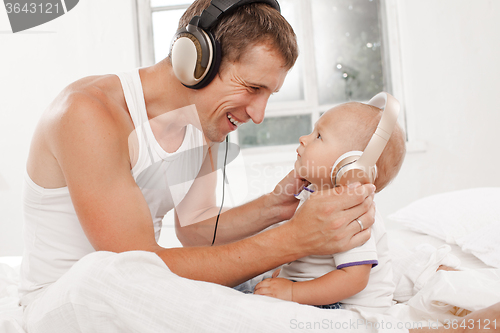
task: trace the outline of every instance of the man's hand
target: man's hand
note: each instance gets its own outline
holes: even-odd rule
[[[269,278],[262,281],[256,285],[254,292],[255,294],[268,296],[288,301],[292,301],[292,295],[293,297],[292,288],[293,282],[287,279],[283,278],[276,278],[272,277],[274,278]]]
[[[322,255],[343,252],[363,244],[370,238],[370,228],[374,222],[375,216],[375,208],[373,202],[375,187],[371,184],[362,185],[358,183],[345,188],[345,186],[327,190],[314,192],[304,204],[296,212],[288,224],[292,229],[292,240],[297,248],[303,250],[303,256],[313,254]],[[364,227],[363,232],[356,218],[360,220]]]
[[[280,221],[289,220],[294,214],[299,202],[300,201],[295,198],[295,194],[298,194],[304,187],[309,185],[309,182],[299,177],[298,173],[293,170],[279,182],[274,189],[268,196],[271,200],[273,205],[279,208],[278,214],[280,217]]]

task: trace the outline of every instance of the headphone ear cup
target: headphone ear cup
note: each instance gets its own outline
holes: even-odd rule
[[[174,73],[181,83],[187,87],[195,89],[199,89],[207,76],[208,74],[212,72],[214,53],[213,37],[202,30],[195,27],[196,31],[193,33],[184,29],[179,30],[173,40],[171,48],[171,60]],[[193,30],[193,25],[189,27]]]
[[[351,151],[346,153],[345,153],[338,158],[334,164],[331,171],[331,181],[334,186],[340,185],[339,182],[340,177],[339,176],[339,172],[348,165],[353,163],[357,160],[359,159],[363,152],[359,151]]]
[[[370,169],[366,171],[366,167],[362,166],[355,162],[344,165],[336,174],[334,181],[334,186],[343,185],[347,185],[351,183],[360,182],[361,184],[374,183],[377,174],[376,166],[370,167]]]
[[[334,164],[331,171],[331,181],[334,186],[345,185],[359,181],[363,184],[368,183],[373,183],[377,175],[377,170],[376,165],[368,169],[364,166],[360,165],[357,162],[364,152],[359,151],[350,151],[340,156]]]
[[[196,83],[195,73],[198,61],[198,51],[195,44],[190,38],[184,37],[178,37],[174,42],[171,49],[171,57],[172,67],[175,75],[179,80],[179,81],[185,85],[191,85]]]
[[[215,40],[213,40],[214,50],[212,61],[209,68],[207,73],[203,79],[198,83],[195,85],[189,87],[189,88],[196,89],[200,89],[208,85],[215,77],[219,70],[222,56],[221,55],[221,46],[219,42]],[[213,38],[211,34],[210,33],[210,37]]]

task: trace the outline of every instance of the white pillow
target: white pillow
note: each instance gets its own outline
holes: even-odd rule
[[[418,200],[392,214],[389,218],[408,227],[412,230],[440,238],[451,244],[457,244],[465,252],[473,254],[487,264],[495,267],[500,268],[500,244],[498,240],[500,236],[500,188],[479,188],[449,192],[430,196]]]

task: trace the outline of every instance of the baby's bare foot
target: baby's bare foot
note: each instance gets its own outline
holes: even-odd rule
[[[464,322],[461,323],[464,332],[472,333],[476,332],[491,333],[500,333],[500,302],[486,308],[475,311],[463,318]]]

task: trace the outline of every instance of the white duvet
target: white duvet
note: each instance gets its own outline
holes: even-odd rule
[[[46,303],[28,314],[33,319],[28,328],[29,333],[111,332],[183,332],[314,332],[335,331],[380,332],[405,332],[410,328],[426,326],[436,327],[461,317],[472,311],[492,305],[500,300],[500,273],[498,233],[500,229],[500,188],[484,188],[447,193],[421,199],[393,214],[393,220],[400,223],[396,228],[387,228],[396,288],[394,295],[395,303],[385,314],[378,314],[367,308],[356,308],[349,310],[326,310],[262,296],[244,294],[223,286],[181,278],[171,273],[157,255],[145,252],[132,252],[120,254],[101,252],[92,254],[84,258],[52,288],[47,288]],[[18,305],[17,283],[19,279],[18,269],[0,263],[0,333],[24,333],[23,312]],[[69,295],[59,292],[79,279],[82,288]],[[460,271],[435,271],[440,265],[458,267]],[[49,313],[42,318],[40,311]]]
[[[22,318],[22,308],[18,305],[19,301],[17,286],[19,279],[18,269],[3,263],[0,263],[0,333],[23,333],[24,331],[21,326]]]
[[[85,282],[89,288],[78,302],[81,317],[75,317],[65,304],[67,297],[50,288],[52,301],[47,306],[54,309],[46,322],[38,322],[30,332],[57,333],[62,325],[71,322],[76,331],[94,332],[88,324],[98,321],[103,324],[97,332],[307,332],[337,330],[367,332],[405,332],[407,328],[429,325],[433,326],[480,308],[494,304],[500,297],[500,269],[467,270],[456,272],[431,272],[440,264],[457,264],[456,258],[449,253],[447,246],[436,248],[429,245],[416,251],[410,251],[402,258],[395,258],[395,277],[398,287],[396,294],[401,295],[413,290],[407,302],[395,305],[385,314],[375,314],[368,309],[338,310],[324,310],[261,296],[242,294],[232,289],[208,283],[183,279],[170,272],[159,258],[151,253],[137,252],[118,254],[102,252],[94,254],[84,260],[77,275],[86,275]],[[0,263],[0,333],[22,333],[22,312],[17,303],[17,271],[11,267]],[[107,274],[92,279],[93,274],[88,270],[98,270],[103,267],[107,268]],[[114,298],[114,302],[95,305],[96,300]],[[116,285],[127,276],[128,285]],[[63,283],[71,283],[75,280],[69,277]],[[138,297],[129,297],[136,292]],[[37,317],[36,311],[30,316]],[[64,328],[60,332],[69,333]]]

